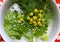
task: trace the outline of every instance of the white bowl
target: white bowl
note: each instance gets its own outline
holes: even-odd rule
[[[55,13],[53,18],[51,19],[53,19],[53,23],[52,28],[50,31],[51,31],[49,35],[49,40],[46,42],[54,42],[55,39],[57,34],[58,34],[59,30],[59,26],[60,24],[59,20],[60,16],[59,18],[60,15],[56,5],[54,1],[52,0],[49,1],[49,2],[52,7],[54,7],[53,10]],[[2,36],[5,41],[6,42],[16,42],[14,41],[10,38],[9,37],[6,33],[4,29],[4,25],[3,27],[4,21],[4,15],[8,9],[12,4],[9,0],[6,0],[6,1],[2,7],[0,11],[0,32]],[[12,1],[13,1],[14,0],[12,0]],[[40,42],[41,42],[41,41],[40,40]]]

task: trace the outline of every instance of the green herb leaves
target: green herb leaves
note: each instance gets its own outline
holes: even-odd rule
[[[48,2],[48,0],[13,0],[13,2],[10,0],[13,4],[14,3],[20,4],[19,5],[23,11],[24,12],[19,14],[16,10],[13,12],[10,11],[10,10],[6,12],[5,17],[4,21],[5,19],[4,24],[5,30],[10,37],[14,39],[19,39],[17,40],[21,39],[22,36],[25,36],[28,40],[29,38],[30,42],[33,42],[33,37],[39,37],[37,38],[41,37],[41,38],[45,39],[47,38],[43,38],[46,36],[42,37],[41,36],[47,33],[46,31],[48,30],[48,25],[50,21],[50,20],[52,17],[53,12],[50,11],[52,10]],[[47,35],[46,37],[48,38]],[[32,24],[33,24],[33,25],[32,26]]]

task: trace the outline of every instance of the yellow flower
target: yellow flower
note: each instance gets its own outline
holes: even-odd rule
[[[41,18],[39,18],[38,21],[41,21]]]
[[[36,24],[36,21],[33,21],[33,24]]]
[[[35,23],[34,26],[37,26],[37,23]]]
[[[30,16],[33,16],[33,12],[32,13],[31,11]]]
[[[24,16],[23,14],[18,14],[18,18],[20,18]]]
[[[33,20],[36,20],[38,18],[35,16],[33,16]]]
[[[34,12],[37,13],[40,11],[36,8],[35,10],[34,8]]]
[[[41,17],[44,15],[40,13],[39,12],[38,16]]]
[[[25,20],[22,18],[20,18],[20,21],[23,22]]]
[[[36,24],[38,24],[38,26],[42,26],[42,23],[40,21]]]
[[[33,25],[36,26],[37,26],[37,25],[36,21],[33,21]]]
[[[32,22],[28,22],[31,24],[32,24]]]
[[[27,20],[30,20],[30,17],[28,15]]]
[[[33,22],[33,19],[31,17],[30,22]]]
[[[42,19],[42,23],[44,23],[45,19],[43,17]]]
[[[40,10],[40,12],[43,12],[43,10]]]

